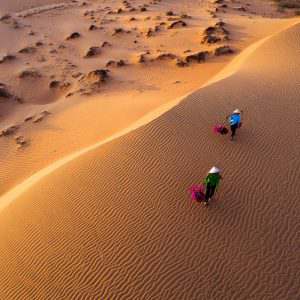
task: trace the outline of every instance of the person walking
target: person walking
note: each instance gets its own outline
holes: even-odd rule
[[[222,178],[220,174],[220,169],[214,166],[215,167],[212,167],[207,176],[204,182],[205,186],[206,184],[205,201],[205,205],[208,205],[208,201],[213,197],[217,187],[219,183]]]
[[[231,140],[233,140],[235,135],[236,135],[236,131],[241,125],[241,111],[239,109],[235,109],[231,115],[229,116],[227,116],[228,121],[229,121],[231,132]]]

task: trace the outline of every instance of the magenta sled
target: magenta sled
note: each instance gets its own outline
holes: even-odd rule
[[[202,184],[198,184],[200,185],[195,185],[191,186],[189,190],[192,200],[195,201],[200,202],[205,200],[205,186]]]

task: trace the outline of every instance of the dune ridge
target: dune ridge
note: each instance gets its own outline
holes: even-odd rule
[[[36,173],[0,197],[0,211],[6,207],[10,203],[28,189],[44,177],[50,174],[62,166],[86,153],[95,149],[117,138],[121,137],[134,130],[149,123],[177,105],[184,99],[194,92],[191,92],[186,95],[170,102],[149,113],[127,128],[97,143],[85,148],[79,150],[57,161]],[[204,88],[219,81],[231,76],[239,70],[243,63],[256,49],[273,36],[271,35],[251,45],[244,50],[236,57],[222,70],[215,76],[200,88]],[[295,23],[289,26],[293,26],[299,22],[295,20]],[[276,33],[276,35],[281,33]]]
[[[0,266],[7,271],[0,276],[0,298],[11,299],[25,298],[88,299],[299,299],[299,235],[299,192],[300,167],[298,158],[299,148],[299,131],[296,125],[299,114],[299,57],[300,25],[298,24],[267,40],[245,61],[239,71],[227,78],[197,91],[151,122],[81,156],[60,167],[24,192],[1,212],[0,227],[1,253]],[[224,179],[216,198],[208,209],[191,202],[187,194],[187,188],[205,176],[208,168],[215,163],[223,170]],[[244,126],[238,134],[236,143],[214,136],[211,131],[212,124],[225,118],[224,113],[238,106],[245,111]]]
[[[25,18],[29,16],[34,16],[32,15],[38,14],[49,11],[57,9],[65,8],[71,4],[67,3],[58,3],[60,4],[55,4],[39,6],[25,10],[21,11],[16,14],[16,16]]]
[[[55,8],[56,6],[60,7],[61,5],[70,4],[71,2],[72,1],[51,0],[47,1],[35,0],[30,0],[25,2],[23,1],[3,1],[0,6],[0,12],[3,12],[1,11],[12,13],[10,12],[15,12],[19,13],[37,11],[43,12],[48,10],[49,9],[44,10],[44,8],[51,8],[51,7]],[[75,2],[73,1],[73,3],[77,3]]]
[[[130,125],[147,113],[166,103],[197,89],[221,70],[228,62],[249,45],[262,38],[280,30],[291,22],[286,12],[276,12],[275,8],[267,2],[261,7],[259,0],[251,4],[244,0],[240,3],[247,12],[236,9],[234,1],[227,1],[226,8],[220,3],[203,0],[197,4],[190,0],[177,2],[167,0],[157,1],[143,0],[131,1],[88,1],[30,0],[25,3],[16,0],[2,1],[0,5],[1,17],[0,31],[2,38],[0,61],[0,99],[0,167],[0,196],[33,174],[65,156],[104,139]],[[58,7],[62,3],[66,3],[65,10]],[[50,113],[47,118],[43,118],[44,111]],[[8,135],[6,133],[15,128],[19,128]],[[16,15],[25,12],[24,17]],[[32,15],[26,12],[38,12]]]

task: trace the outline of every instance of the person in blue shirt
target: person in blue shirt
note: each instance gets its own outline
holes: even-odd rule
[[[239,109],[235,109],[231,115],[227,117],[230,125],[231,133],[231,140],[233,140],[236,133],[236,131],[241,125],[241,111]]]

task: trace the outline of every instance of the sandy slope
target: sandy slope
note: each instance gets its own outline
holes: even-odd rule
[[[55,171],[25,192],[1,212],[0,228],[1,250],[0,265],[4,271],[0,277],[0,298],[9,299],[78,299],[299,299],[299,291],[299,205],[298,200],[300,192],[298,182],[300,177],[299,152],[299,131],[296,125],[299,115],[299,59],[300,25],[296,25],[267,41],[254,52],[238,73],[193,94],[180,104],[149,124],[86,154]],[[205,176],[206,171],[214,163],[224,169],[224,180],[216,199],[208,209],[188,201],[187,188]],[[214,136],[211,131],[212,125],[235,107],[241,107],[245,112],[244,125],[236,142]]]
[[[13,12],[17,12],[25,10],[32,9],[37,7],[55,5],[63,2],[68,3],[72,1],[70,0],[64,0],[66,1],[58,0],[25,0],[27,1],[19,0],[9,0],[11,1],[2,0],[0,6],[0,12],[1,14]]]
[[[19,125],[19,130],[9,136],[0,138],[0,194],[4,193],[31,175],[64,156],[107,138],[129,126],[148,112],[197,89],[216,74],[232,59],[234,55],[216,57],[212,54],[205,63],[192,63],[185,67],[178,67],[175,59],[157,60],[158,56],[164,53],[170,53],[183,58],[191,53],[207,50],[212,51],[217,47],[226,44],[234,48],[237,54],[251,43],[281,30],[291,23],[291,19],[280,19],[284,14],[277,12],[268,0],[261,6],[258,1],[251,2],[251,6],[246,6],[246,0],[239,2],[246,7],[246,13],[233,8],[238,5],[233,1],[226,1],[228,8],[220,10],[212,17],[211,12],[220,4],[213,4],[209,1],[184,0],[180,1],[167,0],[157,1],[143,0],[127,1],[135,11],[131,11],[123,1],[63,1],[64,5],[57,7],[58,1],[0,1],[0,13],[9,10],[12,18],[0,21],[0,62],[4,54],[10,54],[17,57],[13,60],[0,63],[0,83],[4,83],[12,94],[22,98],[22,103],[8,99],[0,98],[0,131],[8,126]],[[229,40],[211,45],[201,44],[204,29],[221,20],[226,23],[225,27],[229,32]],[[81,86],[80,79],[94,69],[110,68],[110,79],[98,89],[88,86]],[[100,54],[92,58],[84,57],[90,46],[100,46],[107,40],[112,46],[101,48]],[[180,19],[183,12],[192,17],[183,19],[188,26],[172,29],[167,29],[174,19]],[[41,78],[19,78],[21,71],[32,68],[39,72]],[[128,64],[123,67],[106,67],[107,61],[123,59]],[[31,122],[46,110],[52,113],[38,123]],[[70,42],[65,38],[75,31],[80,32],[81,37]],[[165,22],[153,36],[147,36],[147,30]],[[132,32],[113,36],[113,32],[117,26]],[[14,139],[22,135],[27,143],[24,147],[19,147]],[[146,57],[146,63],[138,63],[139,56],[147,51],[151,52]],[[56,79],[62,84],[61,88],[49,88],[50,83]],[[19,53],[20,49],[34,47],[33,53]],[[166,16],[168,10],[173,11],[176,16]],[[88,30],[91,25],[100,27],[96,30]],[[147,11],[139,10],[143,5],[147,5]],[[32,120],[25,123],[24,119],[33,116]],[[115,12],[120,8],[124,10],[120,13]],[[133,16],[136,20],[130,21]]]

